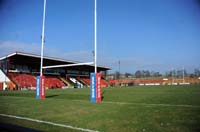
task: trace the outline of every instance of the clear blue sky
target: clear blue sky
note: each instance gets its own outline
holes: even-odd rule
[[[98,64],[107,66],[113,69],[111,72],[118,70],[118,62],[120,59],[121,72],[128,72],[133,73],[137,70],[151,70],[163,72],[170,70],[173,68],[178,69],[184,67],[189,71],[193,71],[194,68],[200,68],[200,2],[197,0],[98,0],[98,8]],[[93,39],[94,0],[47,0],[46,17],[46,27],[45,34],[46,38],[45,49],[45,55],[57,57],[71,60],[88,61],[92,61]],[[43,6],[43,0],[0,0],[0,56],[2,56],[16,50],[21,51],[40,54],[42,24]]]

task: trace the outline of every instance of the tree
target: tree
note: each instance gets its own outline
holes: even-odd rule
[[[132,73],[125,73],[125,77],[127,78],[132,75],[130,74]]]
[[[150,73],[147,69],[145,72],[144,70],[144,77],[150,77]]]
[[[135,77],[137,78],[141,78],[142,76],[142,72],[139,70],[138,69],[135,73]]]

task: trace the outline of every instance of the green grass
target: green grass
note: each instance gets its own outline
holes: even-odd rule
[[[6,91],[0,92],[0,113],[26,117],[42,120],[84,128],[101,131],[130,132],[136,131],[141,132],[194,132],[200,131],[200,86],[137,86],[129,88],[124,87],[116,88],[107,88],[103,89],[103,94],[104,98],[102,103],[98,104],[89,102],[89,89],[76,89],[54,90],[47,90],[47,98],[44,100],[39,100],[35,99],[35,91]],[[10,123],[45,131],[73,131],[75,130],[38,123],[22,120],[9,118],[0,116],[0,122]]]

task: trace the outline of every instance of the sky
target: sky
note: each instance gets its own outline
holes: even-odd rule
[[[120,70],[121,73],[129,72],[134,73],[138,70],[143,70],[158,71],[163,73],[172,69],[182,69],[183,67],[189,72],[193,72],[195,68],[200,68],[200,0],[97,0],[97,58],[98,65],[111,67],[110,73]],[[94,39],[94,0],[47,0],[46,7],[45,40],[45,47],[44,54],[48,56],[85,62],[93,61]],[[28,53],[40,54],[42,26],[43,6],[43,0],[0,0],[0,57],[16,51],[22,51]]]

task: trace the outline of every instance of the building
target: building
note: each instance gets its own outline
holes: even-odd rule
[[[1,57],[0,60],[0,90],[4,90],[7,89],[12,90],[31,89],[35,89],[36,87],[36,76],[40,76],[40,63],[41,59],[39,55],[32,54],[20,52],[15,52],[5,56]],[[94,70],[94,66],[92,65],[81,65],[77,66],[74,66],[57,68],[45,69],[43,73],[45,77],[45,86],[47,89],[58,88],[76,87],[80,88],[89,86],[90,84],[90,73],[95,71]],[[62,59],[55,58],[49,57],[44,57],[43,62],[43,66],[61,65],[68,64],[76,64],[81,62],[74,61],[70,61]],[[98,66],[97,69],[98,72],[105,72],[110,69],[107,67]],[[102,86],[106,86],[109,84],[103,78],[102,81]]]

